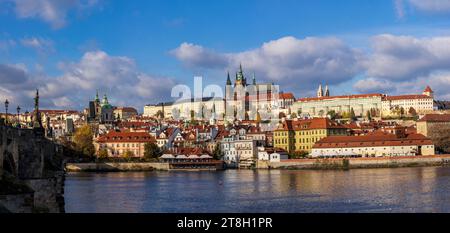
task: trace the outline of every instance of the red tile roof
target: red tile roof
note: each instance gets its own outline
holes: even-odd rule
[[[332,128],[343,129],[347,128],[343,125],[338,123],[327,118],[313,118],[315,119],[297,120],[287,120],[283,123],[282,128],[276,130],[282,130],[280,131],[289,130],[301,130],[322,129],[327,129]]]
[[[298,99],[298,101],[303,102],[315,101],[322,100],[342,99],[352,99],[361,98],[378,97],[382,97],[385,95],[381,94],[359,94],[357,95],[352,95],[334,96],[315,97],[302,98]]]
[[[280,99],[295,99],[295,98],[293,94],[294,93],[280,93],[279,96]]]
[[[432,97],[425,95],[399,95],[397,96],[386,96],[382,99],[387,100],[395,100],[412,99],[432,99]]]
[[[430,86],[427,86],[424,91],[424,92],[428,92],[433,93],[432,88],[431,90]]]
[[[137,113],[137,110],[135,108],[131,107],[117,107],[116,110],[121,110],[126,112],[130,112]]]
[[[433,145],[432,141],[428,138],[420,134],[409,134],[403,138],[397,136],[397,135],[385,133],[378,133],[361,136],[330,136],[322,139],[315,144],[312,148],[338,148],[361,147],[396,146],[425,145]]]
[[[422,122],[450,122],[450,114],[427,114],[418,121]]]
[[[99,142],[103,143],[110,142],[146,142],[156,142],[155,138],[150,135],[149,133],[141,132],[118,132],[112,131],[108,133],[99,137],[96,141]]]

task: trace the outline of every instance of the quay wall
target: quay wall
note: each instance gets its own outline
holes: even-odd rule
[[[67,163],[65,167],[66,171],[71,172],[95,172],[100,171],[98,172],[119,171],[144,171],[161,170],[165,170],[163,171],[169,170],[169,163],[121,163],[106,162],[102,163]]]
[[[450,165],[450,155],[436,155],[432,156],[419,156],[397,157],[369,158],[352,158],[346,159],[340,158],[318,159],[299,159],[287,160],[279,162],[269,162],[266,164],[262,164],[257,168],[282,169],[340,169],[363,168],[379,168],[402,167],[425,166],[431,166]]]

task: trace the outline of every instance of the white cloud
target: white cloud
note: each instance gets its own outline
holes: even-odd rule
[[[190,43],[183,43],[177,48],[169,52],[177,58],[177,59],[181,61],[186,65],[190,67],[211,68],[221,68],[225,67],[229,64],[230,54],[221,54],[205,48],[201,46]]]
[[[30,48],[35,49],[37,52],[42,53],[46,53],[53,52],[54,50],[53,42],[52,40],[34,37],[28,37],[30,38],[25,38],[20,40],[21,45]]]
[[[8,0],[14,2],[14,9],[16,14],[18,18],[37,18],[42,20],[50,24],[53,28],[57,29],[62,27],[66,25],[67,21],[67,16],[70,10],[74,9],[81,10],[85,10],[94,6],[98,3],[98,0]]]
[[[378,35],[374,37],[372,41],[373,52],[365,63],[367,70],[367,75],[371,77],[386,78],[397,80],[401,80],[410,79],[419,76],[427,75],[437,70],[447,70],[450,66],[450,37],[417,38],[410,36]]]
[[[312,37],[304,39],[298,39],[290,36],[286,37],[264,43],[261,47],[254,49],[236,53],[219,53],[207,48],[197,45],[185,42],[171,52],[176,58],[189,67],[227,70],[235,70],[241,62],[246,71],[258,73],[258,80],[274,81],[280,84],[285,84],[305,90],[322,81],[332,84],[341,82],[351,78],[360,71],[359,61],[364,60],[363,53],[359,50],[348,47],[340,40],[336,38],[318,38]]]
[[[372,78],[365,78],[367,79],[360,80],[356,82],[353,86],[353,87],[357,92],[364,93],[387,93],[391,92],[395,90],[395,87],[392,82],[388,81],[388,80]]]
[[[409,3],[417,9],[421,11],[428,12],[442,13],[443,12],[450,12],[450,1],[448,0],[408,0]]]
[[[86,52],[79,62],[60,64],[63,74],[57,77],[38,76],[27,72],[11,71],[7,78],[0,76],[0,78],[10,82],[11,84],[4,87],[4,91],[0,90],[0,93],[8,96],[15,102],[22,105],[31,106],[34,89],[39,87],[41,96],[43,100],[43,108],[65,108],[81,109],[88,106],[88,101],[93,99],[97,89],[108,95],[111,104],[116,105],[135,106],[138,110],[142,110],[143,105],[162,100],[170,95],[170,90],[176,84],[173,79],[161,77],[156,77],[140,72],[136,66],[133,60],[127,57],[111,56],[102,51]],[[21,77],[22,81],[15,81],[17,77]],[[1,65],[0,70],[3,66],[9,69],[11,66]]]
[[[415,12],[413,11],[406,11],[413,9],[419,12],[421,12],[431,14],[441,14],[450,13],[450,0],[392,0],[394,1],[394,5],[397,15],[400,19],[404,18],[406,14],[406,12],[411,13]]]

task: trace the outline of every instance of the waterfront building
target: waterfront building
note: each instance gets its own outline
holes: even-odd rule
[[[98,155],[101,150],[106,150],[109,157],[122,157],[126,154],[130,155],[133,157],[144,157],[144,145],[147,143],[156,143],[156,139],[148,133],[138,132],[121,132],[111,131],[101,136],[100,136],[94,140],[94,146]]]
[[[281,160],[285,160],[289,159],[289,156],[287,152],[283,150],[275,148],[269,148],[259,147],[258,150],[258,161],[278,162],[281,162]]]
[[[384,132],[377,132],[369,135],[359,136],[330,136],[322,139],[313,146],[311,157],[315,158],[320,157],[383,157],[406,156],[429,155],[434,155],[435,151],[434,146],[431,140],[423,135],[419,134],[392,134]]]
[[[325,137],[333,135],[347,135],[348,131],[348,127],[326,118],[313,118],[315,119],[295,120],[287,120],[281,124],[279,126],[274,132],[274,147],[283,149],[291,153],[295,151],[303,151],[310,152],[314,144],[315,143]]]
[[[229,166],[234,167],[250,167],[254,164],[257,157],[257,140],[239,139],[233,136],[228,136],[223,138],[220,144],[220,148],[223,154],[223,159],[225,163]]]
[[[435,132],[441,130],[450,130],[450,114],[427,114],[419,120],[416,124],[417,132],[418,133],[422,134],[428,137],[432,135],[434,131]]]

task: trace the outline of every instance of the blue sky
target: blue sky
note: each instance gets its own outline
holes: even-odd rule
[[[329,83],[333,94],[377,92],[396,94],[419,92],[427,85],[432,85],[440,98],[450,99],[450,93],[446,92],[450,86],[450,51],[447,47],[450,40],[450,1],[446,0],[347,0],[343,1],[325,0],[304,1],[296,0],[224,0],[220,1],[192,0],[138,0],[134,1],[106,0],[0,0],[0,81],[0,99],[8,98],[21,105],[31,106],[30,98],[35,88],[41,88],[45,108],[84,108],[97,89],[108,94],[116,105],[131,105],[141,109],[142,105],[168,99],[171,87],[177,84],[192,85],[194,75],[204,76],[206,84],[215,83],[224,85],[226,71],[235,72],[239,63],[243,64],[247,76],[255,72],[258,80],[276,82],[284,90],[294,92],[296,97],[312,96],[319,83]]]

